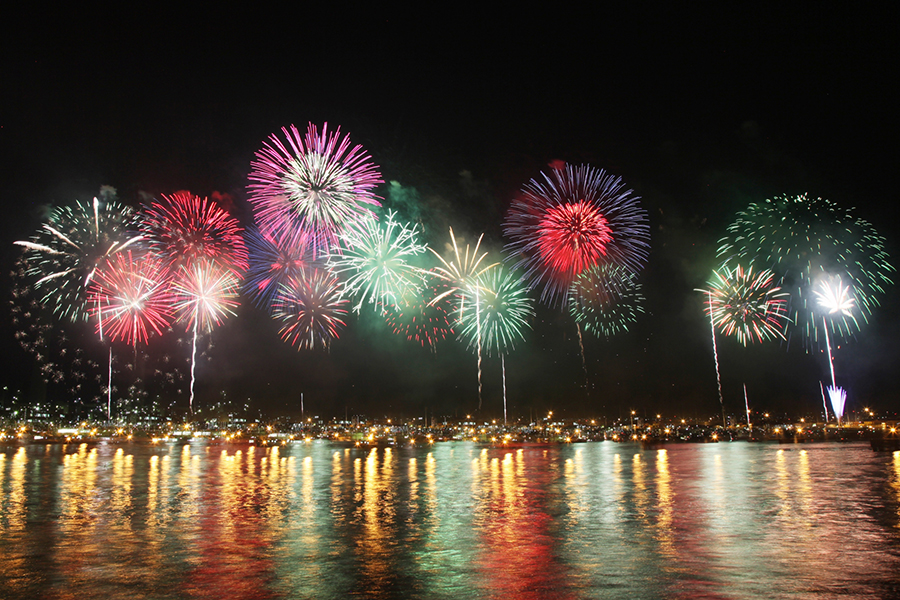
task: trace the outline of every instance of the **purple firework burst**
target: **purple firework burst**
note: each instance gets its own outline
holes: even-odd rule
[[[600,266],[620,266],[636,274],[643,266],[649,253],[649,225],[646,212],[641,208],[638,197],[625,187],[622,179],[587,165],[567,166],[541,174],[542,180],[533,179],[524,186],[520,195],[512,203],[503,226],[504,233],[511,241],[506,245],[517,267],[525,270],[528,285],[542,288],[541,300],[553,305],[559,300],[565,302],[569,289],[575,278],[586,270]]]

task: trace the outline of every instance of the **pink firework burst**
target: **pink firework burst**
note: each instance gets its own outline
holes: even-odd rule
[[[379,198],[372,191],[383,181],[369,156],[360,145],[351,146],[349,136],[340,137],[340,128],[329,134],[326,122],[320,133],[311,122],[304,137],[295,126],[282,129],[287,145],[274,133],[258,152],[249,175],[250,198],[260,228],[284,240],[296,241],[305,237],[314,257],[325,256],[336,244],[340,234],[351,228],[359,228],[364,219],[373,217],[370,206],[380,206]]]
[[[215,202],[180,190],[170,196],[162,195],[162,201],[155,201],[144,208],[140,216],[140,228],[155,254],[160,257],[165,268],[173,274],[182,266],[189,271],[198,263],[212,261],[225,266],[237,275],[248,267],[248,254],[242,235],[242,229],[237,220]]]
[[[628,190],[620,178],[586,165],[577,166],[567,165],[542,174],[542,180],[532,180],[524,186],[519,197],[513,201],[503,226],[504,233],[510,240],[506,247],[515,262],[515,267],[523,269],[529,286],[542,288],[541,299],[551,304],[564,301],[575,278],[588,269],[601,266],[620,266],[636,274],[643,266],[649,253],[649,225],[646,213],[640,206],[638,197]]]
[[[108,258],[96,272],[89,290],[89,300],[91,307],[91,316],[98,316],[97,331],[105,331],[113,341],[122,340],[131,345],[148,341],[151,332],[159,334],[170,325],[174,317],[172,306],[174,298],[171,292],[161,263],[158,259],[148,256],[133,256],[131,250]]]

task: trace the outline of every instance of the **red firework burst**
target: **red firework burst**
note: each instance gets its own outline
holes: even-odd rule
[[[576,167],[568,165],[563,169],[555,169],[542,175],[542,181],[532,180],[524,186],[521,195],[513,201],[503,226],[504,234],[511,239],[506,248],[516,260],[514,267],[524,269],[529,286],[542,289],[541,299],[551,304],[566,300],[570,286],[577,276],[588,269],[604,265],[623,267],[635,273],[641,269],[649,253],[649,226],[646,213],[640,206],[638,197],[625,187],[621,179],[587,165]]]
[[[394,333],[435,352],[437,344],[453,334],[449,316],[453,309],[451,304],[449,290],[439,278],[432,277],[431,285],[427,285],[420,290],[410,289],[400,297],[396,304],[383,306],[385,320]]]
[[[606,253],[606,245],[613,239],[606,219],[601,212],[583,201],[550,207],[538,227],[538,242],[537,249],[542,261],[548,269],[564,275],[581,273],[585,269],[596,265]]]
[[[248,256],[239,222],[216,203],[184,191],[167,196],[162,194],[162,201],[155,201],[143,209],[140,220],[141,231],[149,242],[155,255],[159,256],[168,272],[174,273],[183,266],[189,272],[200,262],[213,261],[238,275],[247,268]]]
[[[132,257],[132,251],[117,254],[106,260],[97,271],[89,289],[89,298],[92,316],[99,316],[97,329],[106,333],[113,341],[123,340],[132,345],[147,341],[151,332],[161,334],[163,329],[170,325],[174,317],[172,306],[174,298],[169,288],[161,262],[157,259],[147,256]]]

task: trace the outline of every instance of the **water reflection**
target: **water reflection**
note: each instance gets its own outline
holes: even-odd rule
[[[282,447],[220,446],[195,443],[163,446],[38,446],[0,449],[0,597],[7,598],[408,598],[543,598],[698,597],[765,598],[838,595],[892,597],[900,555],[900,453],[876,454],[861,444],[782,446],[744,443],[670,446],[652,450],[629,444],[603,443],[506,449],[444,443],[426,448],[346,448],[319,442]]]

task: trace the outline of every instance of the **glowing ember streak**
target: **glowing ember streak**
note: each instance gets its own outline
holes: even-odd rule
[[[340,330],[345,326],[344,318],[346,314],[348,301],[340,297],[340,286],[336,277],[326,269],[303,269],[300,275],[282,284],[273,302],[273,317],[282,323],[280,334],[283,340],[300,349],[312,350],[318,348],[328,350],[332,341],[338,338]]]
[[[621,179],[586,165],[575,167],[567,164],[564,169],[555,169],[548,174],[542,173],[542,180],[532,180],[524,186],[520,196],[513,201],[503,226],[504,234],[510,238],[507,248],[516,259],[515,266],[524,269],[529,285],[542,288],[540,299],[554,305],[560,299],[565,303],[571,285],[576,277],[587,269],[601,265],[619,265],[637,274],[646,261],[649,250],[649,226],[646,213],[630,190],[626,190]]]
[[[148,256],[132,257],[132,251],[113,255],[98,270],[89,291],[94,308],[90,312],[98,317],[97,329],[104,328],[112,340],[122,340],[133,346],[140,342],[147,342],[152,331],[158,334],[172,322],[174,316],[172,305],[174,299],[159,260]]]
[[[288,146],[274,133],[256,154],[249,177],[250,200],[261,229],[288,243],[296,243],[304,237],[314,258],[318,258],[332,251],[340,235],[363,226],[364,221],[374,216],[370,206],[381,206],[373,191],[382,181],[376,167],[360,145],[351,146],[349,136],[340,137],[340,129],[329,134],[326,122],[321,132],[310,122],[304,138],[295,126],[281,129]]]
[[[718,395],[722,409],[723,427],[727,427],[721,381],[715,334],[715,326],[713,318],[713,312],[712,308],[713,300],[711,291],[707,291],[708,296],[710,321],[712,342],[716,374],[717,379]]]

